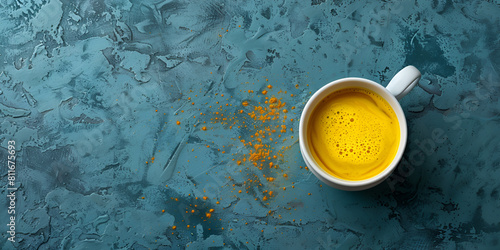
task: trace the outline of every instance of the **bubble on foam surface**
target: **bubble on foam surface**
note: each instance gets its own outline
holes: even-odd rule
[[[336,105],[331,105],[326,113],[330,115],[321,117],[321,121],[326,129],[327,141],[330,146],[336,145],[337,149],[339,147],[338,155],[344,159],[354,163],[362,163],[368,161],[372,161],[377,159],[382,147],[382,134],[384,129],[390,129],[387,120],[379,119],[372,113],[367,113],[361,112],[355,120],[357,106],[347,105],[340,106]],[[379,101],[373,100],[379,107],[380,105],[380,97],[369,91],[361,89],[344,89],[336,92],[332,95],[326,98],[323,102],[327,102],[335,96],[340,96],[347,93],[358,92],[362,93],[373,99],[377,98]],[[379,108],[388,109],[383,113],[394,112],[388,106]],[[340,136],[334,136],[337,132]]]
[[[352,115],[343,111],[338,122],[336,118],[326,118],[325,123],[332,123],[325,127],[334,129],[338,126],[343,124],[346,128],[341,132],[343,136],[338,137],[328,138],[328,144],[338,147],[342,144],[339,153],[343,158],[349,157],[351,161],[355,162],[368,161],[379,152],[380,146],[370,140],[372,138],[376,139],[380,142],[380,127],[372,127],[372,133],[370,133],[370,129],[358,124],[354,124],[354,118],[350,117]],[[364,133],[368,135],[360,140],[358,136],[359,133]],[[352,142],[349,144],[344,141]],[[357,131],[353,133],[354,129]],[[344,155],[342,151],[346,152]],[[373,146],[373,149],[370,147]],[[353,112],[352,116],[354,116]]]
[[[335,164],[351,164],[357,166],[366,166],[371,169],[375,168],[388,157],[392,157],[398,147],[394,132],[399,130],[399,125],[395,113],[386,101],[376,94],[367,90],[356,88],[350,88],[337,91],[326,97],[314,111],[311,119],[314,124],[315,133],[322,136],[316,136],[318,140],[313,141],[315,150],[317,150],[321,162],[330,162],[330,165]]]

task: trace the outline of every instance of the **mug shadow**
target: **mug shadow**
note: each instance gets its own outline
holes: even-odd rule
[[[356,191],[347,191],[341,190],[331,187],[329,188],[332,196],[336,197],[341,198],[341,200],[347,199],[351,201],[355,201],[361,204],[365,203],[368,204],[385,204],[391,200],[395,200],[399,205],[403,204],[408,205],[414,202],[418,192],[420,180],[415,180],[411,177],[420,178],[416,176],[411,176],[405,182],[399,183],[396,187],[392,186],[386,181],[383,182],[374,187],[370,188],[366,190]],[[397,171],[397,167],[395,171]]]

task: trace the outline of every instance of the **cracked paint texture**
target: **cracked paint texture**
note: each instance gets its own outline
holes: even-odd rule
[[[171,249],[182,248],[315,249],[384,248],[388,249],[481,248],[498,249],[500,245],[500,139],[497,131],[500,126],[500,50],[499,46],[500,6],[494,1],[299,1],[193,1],[175,0],[155,1],[99,0],[0,0],[0,160],[3,186],[7,177],[7,141],[16,140],[17,157],[16,243],[7,241],[7,226],[3,227],[0,249]],[[351,76],[368,78],[386,86],[394,74],[406,65],[415,65],[423,74],[418,87],[400,101],[408,121],[408,144],[402,161],[390,179],[374,188],[359,192],[343,192],[323,185],[305,167],[298,147],[298,127],[301,111],[309,97],[322,86],[336,79]],[[270,143],[269,150],[285,148],[273,162],[280,167],[261,170],[249,165],[235,163],[250,149],[239,140],[248,140],[267,125],[251,119],[245,114],[273,95],[286,102],[287,118],[268,123],[286,127],[283,137]],[[7,197],[0,200],[0,225],[8,224]]]

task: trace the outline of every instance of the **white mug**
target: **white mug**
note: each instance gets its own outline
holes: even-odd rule
[[[299,140],[301,153],[307,166],[316,177],[328,185],[340,189],[350,191],[355,191],[367,189],[375,186],[384,181],[393,171],[401,159],[407,143],[407,125],[404,113],[398,101],[404,96],[417,84],[421,77],[421,73],[413,66],[407,66],[396,74],[392,79],[386,88],[376,82],[366,79],[353,77],[340,79],[332,82],[324,86],[315,93],[308,101],[302,112],[299,128]],[[307,134],[307,125],[310,118],[311,114],[318,103],[332,93],[338,90],[350,87],[358,87],[367,89],[374,92],[386,100],[390,105],[394,111],[399,122],[400,130],[400,140],[398,149],[396,155],[390,164],[379,174],[371,178],[357,181],[344,180],[331,175],[321,168],[312,156],[308,143]]]

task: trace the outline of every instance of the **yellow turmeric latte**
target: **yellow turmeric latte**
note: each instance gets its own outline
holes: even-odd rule
[[[361,88],[346,88],[337,91],[324,98],[314,109],[308,124],[308,143],[312,154],[317,163],[328,173],[338,178],[351,181],[368,179],[382,172],[393,160],[399,147],[400,135],[399,123],[396,114],[388,103],[377,94],[369,90]]]

